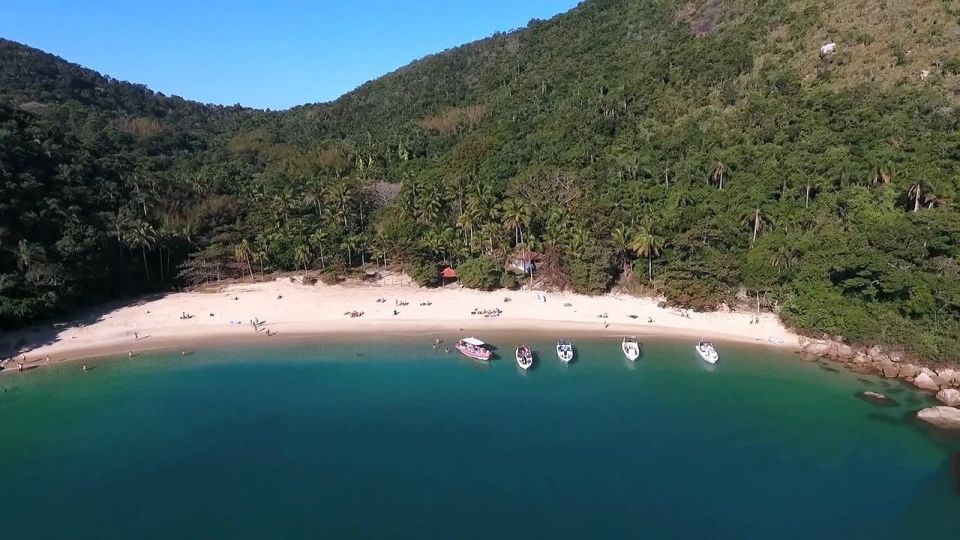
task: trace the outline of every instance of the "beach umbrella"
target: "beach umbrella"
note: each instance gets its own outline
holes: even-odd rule
[[[447,267],[442,270],[441,275],[445,283],[446,279],[457,279],[458,275],[456,270],[450,267]]]

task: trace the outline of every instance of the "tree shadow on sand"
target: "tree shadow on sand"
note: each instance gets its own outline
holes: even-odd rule
[[[0,332],[0,359],[11,358],[24,354],[28,354],[38,348],[63,342],[62,333],[68,330],[92,325],[105,320],[110,313],[118,309],[140,306],[175,293],[171,291],[138,297],[134,299],[118,300],[102,304],[75,312],[61,319],[53,319],[15,330]],[[150,336],[139,336],[138,340],[146,339]]]

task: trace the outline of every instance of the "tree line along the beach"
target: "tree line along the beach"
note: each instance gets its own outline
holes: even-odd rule
[[[202,105],[108,78],[11,41],[0,42],[0,323],[7,327],[44,319],[92,302],[228,278],[253,278],[277,271],[309,271],[331,280],[385,264],[404,269],[422,285],[438,284],[443,266],[456,266],[465,285],[487,288],[514,286],[521,277],[504,271],[504,261],[519,249],[541,253],[538,280],[594,295],[619,284],[636,293],[663,294],[673,306],[705,310],[751,298],[802,332],[840,336],[853,343],[898,346],[926,359],[952,361],[960,343],[960,219],[955,205],[960,174],[960,43],[952,39],[958,23],[941,5],[874,14],[848,0],[825,6],[812,2],[662,2],[591,0],[562,16],[422,59],[331,102],[278,112]],[[914,33],[870,33],[878,17],[894,18]],[[829,57],[817,53],[826,34],[839,45]]]

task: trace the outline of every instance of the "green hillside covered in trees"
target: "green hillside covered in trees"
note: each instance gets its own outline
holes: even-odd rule
[[[469,285],[513,284],[501,263],[518,248],[543,253],[539,277],[554,286],[600,294],[618,283],[633,291],[663,294],[675,305],[703,310],[748,299],[778,311],[788,324],[808,334],[842,336],[851,343],[896,345],[930,360],[953,360],[960,349],[960,218],[956,204],[960,179],[960,7],[956,2],[691,1],[589,0],[567,14],[425,58],[330,102],[275,112],[202,105],[111,79],[16,43],[0,40],[0,324],[7,326],[47,317],[96,300],[220,279],[296,269],[342,275],[384,262],[402,266],[424,284],[436,281],[441,264],[460,265]],[[837,43],[832,54],[820,54],[826,43]]]

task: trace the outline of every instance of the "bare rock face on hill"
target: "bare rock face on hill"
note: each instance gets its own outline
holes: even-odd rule
[[[924,409],[917,413],[917,418],[929,424],[941,429],[956,431],[960,431],[960,409],[944,406],[937,406]]]
[[[960,390],[950,388],[948,389],[944,389],[937,393],[936,399],[948,406],[952,407],[956,407],[960,406]]]

